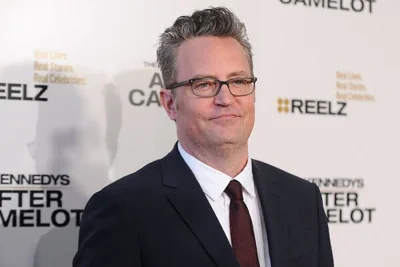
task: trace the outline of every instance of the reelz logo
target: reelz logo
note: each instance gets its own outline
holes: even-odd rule
[[[279,0],[283,4],[291,4],[296,5],[300,3],[308,7],[314,7],[318,8],[318,7],[330,9],[335,9],[344,11],[348,11],[360,13],[361,12],[366,11],[373,14],[373,3],[376,3],[376,0]]]
[[[159,94],[155,87],[158,87],[163,88],[162,78],[161,77],[160,73],[156,72],[155,72],[152,77],[150,81],[149,88],[151,90],[150,92],[139,89],[134,89],[129,92],[129,97],[128,95],[129,101],[130,103],[135,106],[145,106],[156,105],[161,108],[160,98],[159,100]]]
[[[33,85],[33,88],[28,86],[27,84],[11,83],[0,83],[0,100],[9,100],[32,101],[43,101],[47,102],[48,100],[44,95],[44,94],[48,88],[48,85]]]
[[[304,115],[317,115],[340,116],[347,116],[346,110],[347,104],[346,102],[337,101],[337,102],[322,100],[312,100],[292,99],[290,100],[286,98],[285,99],[279,98],[278,101],[278,113],[296,113]]]

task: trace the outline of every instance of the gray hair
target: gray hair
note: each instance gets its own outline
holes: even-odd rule
[[[176,81],[177,71],[177,51],[181,43],[184,41],[195,37],[204,36],[231,37],[235,39],[241,44],[247,55],[250,67],[251,74],[253,75],[253,64],[251,46],[248,40],[247,32],[245,26],[229,9],[222,7],[211,8],[202,10],[197,10],[190,16],[181,16],[174,22],[173,26],[168,28],[161,34],[160,39],[159,46],[157,50],[157,62],[161,72],[164,82],[166,88]]]

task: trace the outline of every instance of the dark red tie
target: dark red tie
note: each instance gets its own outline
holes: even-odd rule
[[[249,212],[243,200],[242,187],[238,181],[232,180],[228,185],[224,192],[231,198],[230,207],[230,223],[231,239],[233,250],[240,264],[240,267],[259,267],[259,264],[254,234],[253,226]]]

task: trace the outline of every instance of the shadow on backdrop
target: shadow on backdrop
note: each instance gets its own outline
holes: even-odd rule
[[[109,170],[117,150],[118,136],[121,126],[121,107],[119,94],[114,86],[105,83],[101,74],[90,73],[86,75],[89,81],[85,87],[66,85],[50,88],[48,94],[49,102],[45,105],[39,105],[36,129],[36,139],[29,145],[34,159],[37,173],[66,174],[70,177],[70,185],[63,190],[63,209],[83,209],[89,197],[96,191],[110,183]],[[79,228],[76,223],[78,218],[71,217],[69,223],[66,227],[54,227],[46,233],[41,236],[37,244],[33,263],[33,267],[70,267],[74,255],[77,249]],[[93,107],[98,106],[97,100],[102,101],[99,109],[105,111],[101,116],[93,115]]]
[[[46,95],[48,102],[34,104],[38,113],[36,121],[33,141],[31,135],[25,137],[35,168],[35,173],[40,174],[68,175],[71,183],[63,189],[63,209],[83,209],[89,198],[93,193],[113,181],[141,167],[150,161],[163,156],[171,149],[176,140],[175,124],[168,119],[163,109],[157,102],[159,90],[162,86],[158,70],[138,68],[121,72],[114,77],[115,84],[107,84],[104,74],[85,71],[88,82],[87,86],[50,84]],[[70,267],[77,249],[79,228],[76,224],[76,218],[71,217],[68,225],[64,227],[8,228],[1,234],[4,244],[0,241],[0,261],[4,267],[14,266],[25,267]],[[32,63],[14,69],[5,77],[15,77],[27,81],[32,81]],[[42,218],[48,218],[57,207],[42,209]],[[27,73],[26,77],[21,78],[21,73]],[[27,121],[21,120],[21,125]],[[110,167],[113,172],[110,176]]]

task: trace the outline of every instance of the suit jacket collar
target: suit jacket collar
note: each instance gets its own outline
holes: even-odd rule
[[[238,263],[228,240],[213,210],[195,177],[179,153],[176,143],[174,149],[165,157],[161,160],[162,176],[163,185],[175,189],[167,197],[170,202],[191,230],[217,267],[239,267]]]
[[[287,265],[287,261],[289,257],[288,252],[289,241],[288,240],[287,216],[285,213],[286,209],[280,194],[278,175],[273,167],[255,160],[252,160],[253,164],[253,172],[254,180],[260,199],[261,206],[263,213],[265,224],[267,230],[268,244],[272,267],[276,266],[283,267]]]
[[[163,185],[175,189],[167,197],[170,202],[191,230],[210,257],[218,267],[239,267],[231,246],[213,210],[200,186],[192,172],[179,153],[176,143],[172,151],[161,160],[162,178]],[[268,243],[272,266],[284,267],[287,258],[288,244],[287,230],[284,210],[285,210],[280,198],[278,189],[279,185],[275,172],[270,168],[266,167],[259,162],[252,160],[252,166],[255,185],[259,195],[268,237]]]

